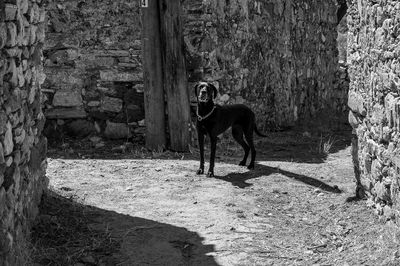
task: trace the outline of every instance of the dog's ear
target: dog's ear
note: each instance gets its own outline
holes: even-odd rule
[[[218,93],[217,89],[216,88],[212,83],[208,83],[208,84],[213,90],[213,99],[215,99]]]
[[[196,85],[194,87],[195,95],[197,99],[198,96],[198,88],[200,84],[201,83],[196,83]]]

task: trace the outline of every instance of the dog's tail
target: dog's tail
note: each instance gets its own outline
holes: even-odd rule
[[[258,129],[256,124],[254,124],[254,130],[257,135],[263,137],[267,137],[267,136],[261,133]]]

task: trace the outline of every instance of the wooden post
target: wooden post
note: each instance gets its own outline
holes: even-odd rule
[[[163,148],[166,146],[165,120],[165,104],[163,86],[162,59],[161,51],[160,26],[160,16],[158,0],[141,0],[142,22],[142,36],[143,58],[144,95],[146,130],[146,147],[153,150]]]
[[[181,14],[181,7],[180,0],[159,0],[159,4],[161,28],[161,39],[164,73],[163,77],[164,83],[164,90],[166,94],[167,102],[168,119],[170,143],[170,149],[177,151],[188,151],[190,139],[189,125],[190,121],[190,105],[187,84],[187,79],[184,52],[183,47],[184,47]]]

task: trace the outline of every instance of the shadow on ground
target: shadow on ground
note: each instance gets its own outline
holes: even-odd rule
[[[150,220],[118,213],[81,204],[73,199],[64,197],[50,190],[43,198],[40,208],[40,214],[35,225],[32,230],[32,242],[34,251],[32,255],[33,264],[40,265],[125,265],[218,265],[212,256],[206,256],[207,253],[215,251],[214,246],[202,244],[203,238],[196,233],[183,228]]]
[[[229,182],[236,186],[240,188],[245,188],[253,185],[245,181],[256,178],[264,176],[268,176],[272,174],[281,174],[287,177],[295,180],[331,193],[341,193],[341,190],[336,186],[331,186],[315,178],[304,175],[298,174],[277,168],[263,165],[256,163],[255,169],[247,172],[241,173],[233,172],[235,173],[230,173],[224,176],[215,176],[215,178]]]
[[[304,163],[323,163],[329,153],[334,153],[347,147],[351,144],[351,131],[347,130],[326,134],[321,134],[295,131],[275,132],[268,133],[266,138],[255,137],[255,143],[258,161],[284,161]],[[100,147],[93,143],[88,139],[65,139],[65,142],[51,142],[48,156],[54,159],[58,158],[65,159],[142,159],[199,159],[198,148],[191,148],[191,153],[178,153],[170,151],[150,151],[145,148],[142,143],[134,143],[123,141],[101,141],[105,145]],[[216,156],[217,160],[221,161],[236,163],[240,161],[243,154],[242,148],[231,138],[229,129],[220,139],[218,143]],[[206,137],[205,154],[208,159],[209,151],[209,144]]]
[[[293,131],[273,133],[266,138],[256,140],[257,160],[262,161],[288,161],[302,163],[323,163],[326,159],[328,154],[340,151],[351,145],[351,130],[341,130],[343,131],[333,132],[328,134],[316,133],[312,135],[307,132],[299,132]]]

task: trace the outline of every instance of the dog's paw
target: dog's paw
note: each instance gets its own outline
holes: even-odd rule
[[[254,164],[249,164],[247,168],[250,169],[254,169]]]
[[[246,162],[245,161],[241,161],[240,163],[239,161],[239,166],[245,166],[246,164]]]
[[[211,171],[210,170],[207,174],[207,177],[214,177],[214,173]]]
[[[201,168],[197,170],[196,173],[198,175],[204,174],[204,169],[201,169]]]

